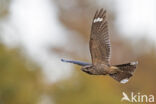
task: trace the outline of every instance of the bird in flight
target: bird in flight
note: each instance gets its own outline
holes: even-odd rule
[[[90,39],[89,44],[90,51],[92,62],[93,63],[89,63],[78,61],[76,61],[61,59],[62,62],[64,62],[76,64],[82,66],[81,70],[91,75],[108,75],[115,79],[116,80],[121,83],[126,83],[129,81],[130,77],[132,77],[138,63],[137,61],[131,62],[125,64],[117,65],[112,65],[110,64],[111,50],[110,37],[109,39],[108,25],[106,17],[106,10],[100,9],[99,11],[97,10],[93,19],[92,23]]]

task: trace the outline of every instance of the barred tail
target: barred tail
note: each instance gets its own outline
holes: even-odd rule
[[[137,62],[130,62],[130,63],[118,65],[113,65],[116,67],[121,71],[116,72],[118,73],[110,74],[110,76],[121,83],[127,83],[132,76],[133,76],[133,72],[135,71],[136,67],[136,65],[139,63]]]

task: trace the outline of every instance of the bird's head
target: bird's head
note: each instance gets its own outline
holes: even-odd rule
[[[80,69],[83,71],[89,74],[93,74],[94,69],[93,71],[93,65],[87,65],[85,66],[84,66]]]

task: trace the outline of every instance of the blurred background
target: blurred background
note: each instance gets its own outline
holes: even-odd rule
[[[156,18],[156,0],[86,0],[0,0],[0,104],[105,104],[121,104],[122,92],[126,92],[129,96],[131,92],[149,95],[149,94],[156,95]],[[107,76],[90,76],[80,71],[80,67],[75,65],[60,62],[61,58],[85,61],[87,62],[91,62],[88,43],[90,35],[90,30],[92,19],[96,10],[102,8],[107,9],[107,15],[109,26],[112,48],[112,55],[111,64],[119,64],[137,60],[140,62],[134,75],[127,84],[120,84],[113,79]]]

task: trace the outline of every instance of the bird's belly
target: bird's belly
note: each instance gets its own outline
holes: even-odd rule
[[[96,70],[96,72],[100,75],[107,75],[108,73],[108,67],[102,66],[101,67],[97,67]]]

